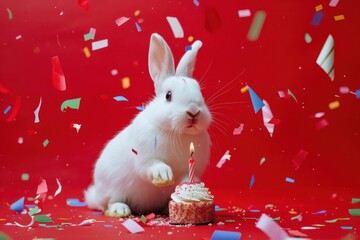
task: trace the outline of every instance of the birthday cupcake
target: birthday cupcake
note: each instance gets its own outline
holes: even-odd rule
[[[181,184],[176,187],[175,192],[171,196],[172,199],[169,203],[169,213],[170,223],[175,224],[204,224],[213,222],[215,217],[214,208],[214,202],[213,197],[206,187],[204,183],[200,182],[195,182],[193,183],[187,182]]]

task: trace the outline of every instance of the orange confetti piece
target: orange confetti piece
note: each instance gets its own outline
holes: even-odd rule
[[[88,47],[84,47],[83,49],[84,55],[85,53],[86,58],[90,58],[91,56],[90,49],[89,51]]]
[[[245,87],[241,88],[240,92],[241,90],[241,93],[244,93],[248,91],[248,86],[243,86]]]
[[[344,20],[345,19],[344,15],[336,15],[335,17],[334,15],[334,20],[337,21]]]
[[[316,6],[315,9],[317,11],[319,11],[323,9],[323,7],[321,3],[320,5]]]
[[[333,110],[334,109],[338,108],[340,106],[340,102],[339,101],[335,101],[330,103],[329,104],[329,109]]]
[[[122,78],[122,85],[123,89],[126,89],[130,87],[130,78],[129,77],[126,77]]]
[[[134,16],[139,16],[141,12],[140,10],[136,10],[134,13]]]

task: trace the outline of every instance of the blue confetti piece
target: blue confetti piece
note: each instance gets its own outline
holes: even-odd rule
[[[263,102],[253,90],[248,86],[248,88],[250,95],[253,106],[255,113],[257,113],[261,108],[265,106],[265,104]]]
[[[117,101],[128,101],[125,97],[121,96],[117,96],[113,98]]]
[[[285,181],[290,183],[294,183],[296,181],[294,179],[287,177],[286,177]]]
[[[24,201],[25,197],[23,197],[21,198],[15,202],[11,204],[10,209],[19,213],[21,213],[24,209]]]
[[[255,181],[255,177],[253,174],[250,181],[250,189],[251,189]]]
[[[139,32],[143,31],[142,30],[139,24],[137,23],[135,23],[137,31]]]
[[[215,230],[210,240],[239,240],[241,238],[241,234],[240,232],[224,231],[219,230]]]
[[[360,99],[360,89],[358,90],[356,90],[356,98],[359,99]]]
[[[71,198],[70,198],[66,200],[67,205],[74,207],[84,207],[88,205],[84,202],[80,202],[79,199]]]
[[[257,213],[261,211],[257,209],[256,209],[252,209],[248,211],[255,213]]]
[[[320,211],[312,213],[313,214],[323,214],[327,212],[326,210],[320,210]]]
[[[351,226],[341,226],[341,229],[346,230],[353,230],[353,227]]]
[[[198,0],[193,0],[193,2],[195,6],[199,6],[200,4]]]
[[[8,106],[4,111],[4,115],[5,115],[10,111],[11,107],[12,106]]]
[[[312,21],[312,23],[314,26],[318,26],[321,22],[323,18],[324,14],[323,11],[317,11],[314,15]]]
[[[104,224],[104,227],[107,228],[113,228],[113,225],[111,224]]]
[[[191,45],[189,46],[185,46],[185,51],[187,51],[192,50],[192,46]]]
[[[144,106],[137,106],[136,109],[140,111],[143,111],[145,109]]]

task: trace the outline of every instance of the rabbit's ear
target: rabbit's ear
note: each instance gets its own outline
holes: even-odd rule
[[[163,38],[159,34],[155,33],[151,35],[149,53],[148,60],[149,68],[149,72],[152,79],[153,79],[156,93],[159,93],[163,82],[167,77],[175,75],[175,71],[174,62],[173,56],[169,47]]]
[[[176,69],[176,75],[179,76],[184,76],[192,78],[192,75],[194,70],[196,57],[199,49],[201,48],[202,44],[202,42],[198,40],[192,44],[192,45],[190,50],[186,51],[186,52],[181,59]]]

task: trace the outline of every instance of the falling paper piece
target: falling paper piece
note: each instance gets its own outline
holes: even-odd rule
[[[287,177],[285,179],[286,182],[293,183],[295,182],[295,180],[291,178]]]
[[[19,213],[21,213],[24,209],[24,201],[25,197],[23,197],[19,199],[10,205],[10,209]]]
[[[49,145],[49,140],[47,139],[46,138],[43,142],[43,147],[47,147],[48,143]]]
[[[68,108],[75,109],[79,109],[80,103],[81,98],[78,98],[74,99],[70,99],[63,102],[61,106],[61,111],[64,112],[64,110]]]
[[[321,3],[319,6],[318,4],[315,8],[316,11],[319,11],[323,9],[323,7]]]
[[[319,112],[315,114],[314,117],[316,118],[320,118],[326,115],[325,114],[324,112]]]
[[[288,230],[289,235],[293,237],[308,237],[308,235],[301,232],[297,230]]]
[[[289,237],[287,233],[274,221],[270,217],[265,214],[262,214],[259,220],[256,224],[256,227],[263,231],[271,240],[285,240]]]
[[[271,138],[273,135],[275,125],[270,123],[269,122],[273,119],[273,115],[271,111],[270,107],[267,101],[263,99],[264,107],[262,108],[263,120],[264,125],[268,131],[270,135]]]
[[[13,16],[12,11],[8,8],[6,9],[8,13],[8,16],[9,20],[12,20]]]
[[[336,15],[335,17],[334,15],[334,20],[337,21],[344,20],[345,19],[344,15]]]
[[[240,10],[238,11],[238,15],[241,19],[243,17],[247,17],[251,16],[251,12],[250,9],[242,9],[244,10]]]
[[[9,226],[17,226],[22,228],[26,228],[31,227],[34,223],[34,217],[31,217],[31,222],[27,225],[23,225],[16,222],[12,223],[7,223],[4,225]]]
[[[35,118],[34,123],[39,123],[40,121],[39,117],[39,113],[42,103],[42,97],[40,97],[40,100],[38,105],[34,112]]]
[[[341,226],[341,229],[346,230],[353,230],[353,227],[351,226]]]
[[[251,24],[250,28],[247,35],[247,39],[250,41],[256,41],[259,37],[261,31],[266,17],[266,15],[265,11],[257,11],[254,15],[253,20]]]
[[[316,215],[321,214],[323,214],[327,212],[326,210],[320,210],[320,211],[312,213],[312,214]]]
[[[89,8],[89,4],[87,0],[78,0],[78,3],[80,6],[81,7],[85,10],[87,11]]]
[[[301,222],[303,218],[301,214],[298,215],[293,217],[292,216],[291,220],[296,220],[296,219]]]
[[[94,219],[87,219],[83,221],[79,224],[73,224],[70,226],[89,226],[96,222],[96,220]]]
[[[265,105],[253,90],[248,85],[248,88],[250,95],[254,110],[255,113],[257,113],[261,108],[265,106]]]
[[[168,17],[170,16],[166,17],[166,18],[170,26],[175,38],[183,38],[184,36],[184,32],[180,23],[176,17]]]
[[[348,210],[350,215],[353,216],[360,216],[360,209],[350,209]]]
[[[118,70],[116,69],[112,69],[111,71],[111,75],[114,76],[118,75]]]
[[[101,40],[93,42],[92,43],[92,51],[98,50],[101,49],[108,47],[108,39],[103,39],[105,40]]]
[[[230,160],[231,156],[229,153],[229,150],[227,150],[224,155],[223,155],[219,161],[216,166],[217,168],[221,168],[222,166],[225,162]]]
[[[323,11],[319,11],[315,12],[315,13],[313,17],[312,22],[312,23],[314,26],[318,26],[321,22],[323,18]]]
[[[253,175],[251,176],[250,185],[250,190],[254,184],[255,180],[255,176]]]
[[[28,215],[32,216],[40,212],[41,212],[41,208],[40,210],[38,206],[35,207],[29,210]]]
[[[126,221],[121,224],[126,228],[132,233],[134,234],[135,233],[142,232],[146,230],[133,220],[131,219],[127,219]]]
[[[116,18],[115,23],[118,25],[116,26],[120,26],[129,20],[131,18],[125,17],[121,17],[117,19]]]
[[[19,137],[18,140],[18,144],[23,144],[24,140],[23,137]]]
[[[84,207],[88,205],[84,202],[80,202],[79,199],[74,198],[70,198],[66,200],[67,205],[74,207]]]
[[[340,0],[331,0],[329,4],[329,6],[334,7],[336,7],[338,3]]]
[[[240,89],[241,93],[244,93],[248,91],[248,86],[247,85],[245,86]]]
[[[117,101],[128,101],[125,97],[121,96],[117,96],[113,98]]]
[[[241,237],[241,233],[239,232],[225,231],[219,230],[215,230],[213,233],[213,234],[210,239],[211,240],[239,240]]]
[[[36,216],[35,217],[35,221],[41,223],[45,223],[54,222],[46,215],[38,215]]]
[[[58,188],[55,193],[54,196],[54,197],[61,193],[62,189],[62,186],[59,180],[58,179],[57,177],[56,179],[58,186]]]
[[[90,49],[89,51],[88,47],[85,47],[82,49],[84,53],[86,58],[90,58],[91,56]]]
[[[333,35],[329,35],[323,46],[321,51],[316,61],[316,62],[328,75],[333,82],[335,76],[334,73],[334,40],[332,36]]]
[[[90,33],[84,34],[84,40],[86,41],[90,40],[94,40],[95,39],[96,29],[94,28],[90,28],[89,32]]]
[[[261,157],[260,163],[260,167],[266,160],[266,158],[264,157],[262,159]]]
[[[240,135],[242,133],[244,126],[244,125],[242,122],[239,127],[234,129],[233,131],[233,135]]]
[[[305,33],[305,42],[307,43],[311,43],[312,42],[312,38],[309,33]]]
[[[297,155],[293,157],[292,162],[295,170],[298,170],[305,159],[308,155],[309,153],[301,149],[297,154]]]
[[[352,204],[359,203],[360,203],[360,198],[352,198],[351,204],[352,202]]]
[[[144,224],[145,224],[147,220],[145,216],[143,214],[140,219]]]
[[[216,8],[214,7],[206,7],[204,8],[205,16],[205,29],[210,32],[213,32],[220,28],[222,25],[222,21],[218,12]]]
[[[138,32],[141,32],[142,30],[139,24],[137,23],[135,23],[136,28]]]
[[[47,193],[48,191],[46,180],[42,179],[40,179],[39,182],[37,189],[37,190],[36,194],[39,195],[37,194]]]
[[[122,88],[125,89],[129,88],[130,86],[130,78],[129,77],[126,77],[122,78]]]
[[[61,66],[60,61],[58,56],[55,56],[51,58],[52,70],[52,81],[54,88],[61,91],[65,91],[66,89],[66,83],[64,73]]]
[[[350,91],[349,87],[345,86],[341,86],[339,89],[339,92],[343,94],[346,94],[350,92]]]
[[[71,126],[76,129],[77,133],[79,133],[81,126],[81,124],[80,124],[75,123]]]
[[[329,109],[333,110],[334,109],[338,108],[340,106],[340,102],[339,101],[336,101],[329,103],[328,107],[329,105]]]
[[[4,115],[5,115],[11,110],[11,106],[8,106],[4,111]]]
[[[295,96],[290,90],[289,88],[287,93],[297,102],[298,102],[297,98]]]
[[[30,176],[28,176],[30,175],[26,173],[22,173],[21,178],[22,181],[28,181]]]

